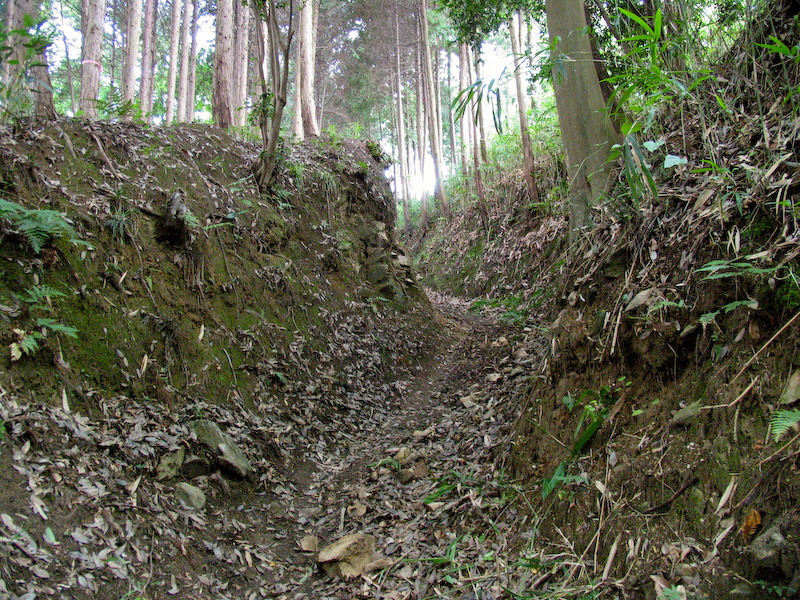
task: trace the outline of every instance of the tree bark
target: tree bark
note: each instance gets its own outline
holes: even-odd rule
[[[316,9],[314,0],[305,0],[300,13],[299,36],[299,50],[300,60],[299,69],[302,73],[300,80],[300,90],[301,110],[304,132],[305,136],[319,136],[320,132],[317,116],[315,97],[315,60],[316,50],[315,46],[316,38],[314,13]]]
[[[148,123],[152,122],[153,93],[154,85],[156,30],[156,17],[158,0],[146,0],[144,22],[142,48],[142,71],[140,83],[140,103],[144,121]]]
[[[618,135],[608,114],[594,63],[583,6],[583,0],[545,0],[548,29],[552,50],[554,88],[558,117],[567,159],[567,166],[570,183],[570,237],[573,242],[582,229],[591,225],[590,204],[606,192],[610,171],[608,160],[612,145],[618,140]]]
[[[400,178],[398,188],[398,194],[402,200],[404,223],[404,229],[409,232],[410,226],[409,220],[408,191],[408,178],[405,147],[406,143],[403,92],[403,84],[400,55],[401,54],[399,16],[399,8],[396,0],[394,6],[395,12],[394,16],[395,24],[395,61],[397,93],[397,124],[398,150],[400,166]]]
[[[468,163],[467,148],[469,147],[468,130],[466,122],[468,111],[463,111],[459,120],[460,143],[461,157],[461,166],[462,176],[466,178],[468,171]],[[469,85],[469,71],[467,55],[467,47],[465,43],[459,43],[459,94],[463,93]]]
[[[301,60],[301,48],[302,42],[301,40],[302,32],[298,32],[298,42],[295,49],[295,71],[293,95],[293,136],[295,140],[300,141],[305,140],[305,134],[303,126],[301,91],[301,81],[303,73],[299,67]]]
[[[423,62],[421,44],[417,47],[416,58],[416,114],[417,136],[417,153],[419,168],[419,181],[425,182],[426,142],[427,132],[424,95],[425,97],[423,78]],[[427,193],[423,186],[420,186],[421,219],[422,227],[426,229],[428,225],[427,202]],[[421,18],[417,23],[417,36],[421,38]]]
[[[217,7],[216,37],[214,58],[212,100],[212,116],[216,125],[223,129],[229,128],[233,123],[233,62],[232,58],[233,50],[232,30],[233,26],[233,0],[218,0]]]
[[[250,10],[247,4],[242,2],[236,2],[234,58],[236,75],[234,82],[234,120],[237,126],[244,127],[247,122],[248,69],[249,47],[250,17]]]
[[[524,176],[530,200],[535,202],[538,198],[538,192],[534,176],[535,165],[529,129],[527,114],[527,100],[522,78],[521,28],[518,23],[519,13],[512,15],[509,21],[512,50],[514,60],[516,88],[520,130],[523,150],[524,164]]]
[[[442,214],[448,220],[452,219],[452,215],[444,189],[442,173],[441,138],[441,122],[436,115],[440,114],[435,107],[436,95],[434,84],[433,70],[429,40],[429,33],[427,13],[427,0],[419,0],[419,4],[421,28],[421,40],[423,63],[426,110],[428,117],[431,151],[436,179],[434,194]]]
[[[167,88],[166,113],[164,124],[168,125],[172,124],[175,112],[176,84],[177,80],[180,39],[181,0],[172,0],[171,13],[170,45],[169,58],[169,66]]]
[[[99,79],[102,66],[103,23],[106,5],[105,0],[83,0],[81,6],[81,27],[83,34],[81,80],[79,110],[83,111],[86,117],[90,119],[96,119],[98,115],[97,108],[97,102],[99,90]]]
[[[190,31],[192,20],[189,16],[191,14],[192,6],[191,0],[185,0],[183,10],[183,16],[181,26],[181,40],[180,69],[178,79],[178,89],[176,119],[177,122],[186,122],[186,106],[188,93],[189,77],[190,35]]]
[[[482,101],[476,101],[477,127],[476,133],[478,134],[481,161],[484,163],[488,162],[488,149],[486,139],[485,111]],[[482,61],[480,47],[477,47],[473,53],[475,72],[475,81],[482,80],[482,75],[481,69]]]
[[[123,102],[132,102],[135,96],[135,81],[136,67],[139,56],[139,50],[141,34],[142,16],[142,0],[129,0],[127,20],[127,28],[125,48],[125,60],[123,73],[122,90],[122,94]]]
[[[193,0],[191,38],[191,45],[189,63],[189,73],[187,87],[186,107],[185,110],[186,121],[192,122],[194,118],[195,103],[195,99],[197,55],[197,38],[199,14],[199,0]]]
[[[276,0],[259,0],[259,13],[258,20],[266,22],[266,39],[260,40],[260,48],[268,50],[269,70],[271,81],[271,90],[273,94],[271,115],[268,129],[264,118],[261,129],[265,147],[256,174],[258,185],[262,192],[267,191],[273,183],[282,114],[287,102],[287,92],[289,76],[289,55],[294,34],[294,6],[292,0],[288,1],[288,27],[286,37],[284,42],[278,20]],[[260,56],[262,63],[268,57]],[[267,89],[266,81],[262,81],[263,87]],[[262,66],[262,80],[265,74]],[[263,30],[259,35],[263,37]]]

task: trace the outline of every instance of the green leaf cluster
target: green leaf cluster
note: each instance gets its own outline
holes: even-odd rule
[[[17,203],[0,198],[0,219],[5,220],[13,230],[25,239],[37,254],[49,243],[61,238],[65,238],[72,243],[83,243],[79,239],[70,220],[58,211],[47,209],[27,209]]]

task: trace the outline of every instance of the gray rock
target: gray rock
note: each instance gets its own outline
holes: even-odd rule
[[[786,540],[779,527],[773,525],[761,534],[751,543],[750,550],[755,561],[762,567],[773,567],[779,565],[781,552],[786,544]]]
[[[224,466],[228,467],[243,478],[249,478],[253,475],[254,470],[241,449],[230,436],[222,431],[217,424],[209,420],[201,419],[190,423],[189,428],[196,436],[199,442],[209,448]]]
[[[388,275],[388,269],[387,265],[383,264],[375,264],[368,268],[367,274],[367,278],[370,283],[375,284],[385,281]]]
[[[203,508],[206,502],[206,497],[203,491],[192,485],[184,482],[180,482],[175,487],[175,492],[176,496],[186,507],[200,510]]]

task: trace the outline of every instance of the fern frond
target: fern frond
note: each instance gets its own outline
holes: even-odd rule
[[[39,318],[35,320],[38,327],[45,327],[56,333],[61,333],[73,338],[77,338],[78,331],[75,327],[69,326],[48,318]]]
[[[66,238],[72,242],[78,241],[76,233],[70,221],[60,212],[47,209],[27,209],[17,203],[6,200],[0,199],[0,218],[8,221],[15,230],[28,241],[34,251],[38,254],[44,246],[52,240],[62,238]]]
[[[792,410],[779,410],[773,414],[771,424],[773,441],[778,442],[785,433],[799,423],[800,423],[800,409],[794,409]]]

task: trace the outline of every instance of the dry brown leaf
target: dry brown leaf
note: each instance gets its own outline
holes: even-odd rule
[[[740,530],[744,538],[747,539],[751,538],[756,532],[761,524],[761,516],[758,510],[752,509],[748,514]]]

